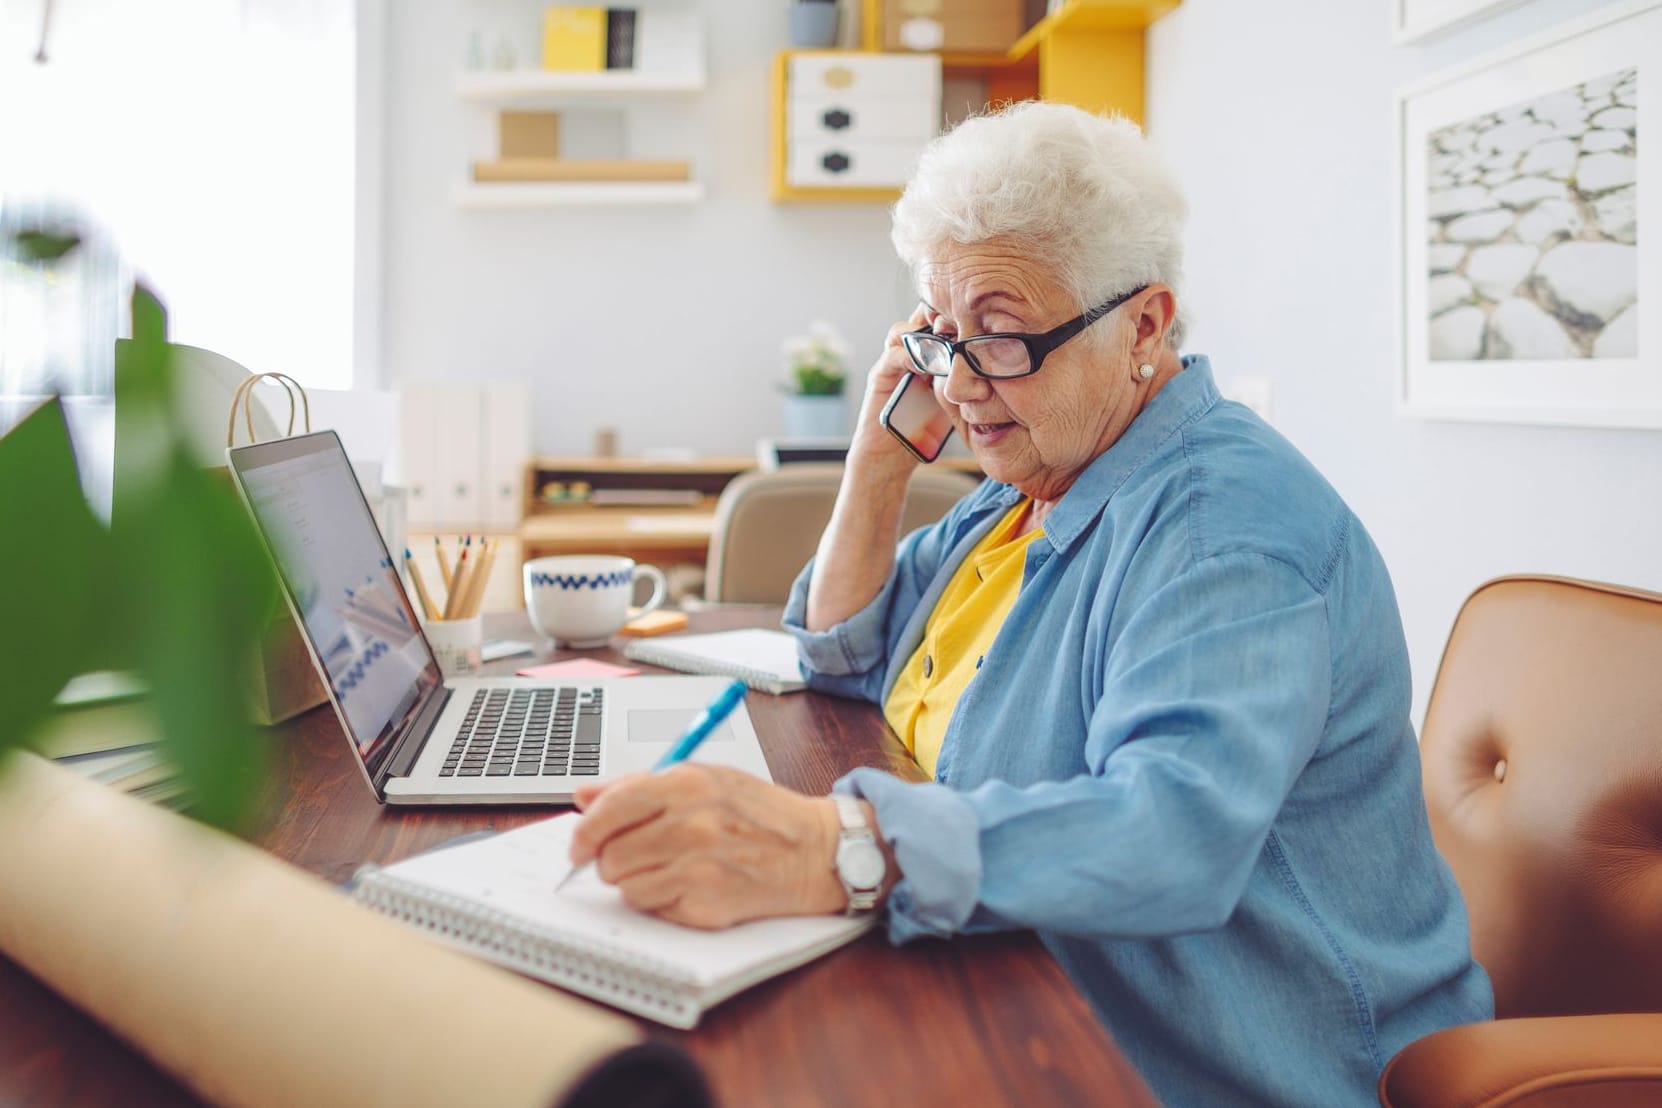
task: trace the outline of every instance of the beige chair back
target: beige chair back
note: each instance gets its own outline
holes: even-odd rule
[[[727,485],[719,499],[707,561],[705,600],[714,603],[784,603],[797,575],[813,555],[830,516],[844,469],[836,464],[792,464],[773,471],[755,471],[740,475]],[[976,480],[962,472],[921,467],[914,471],[902,520],[902,534],[939,520],[961,498],[976,487]]]

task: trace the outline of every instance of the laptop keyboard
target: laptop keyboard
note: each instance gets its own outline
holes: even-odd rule
[[[598,776],[604,691],[599,688],[541,687],[532,689],[476,689],[458,734],[439,772],[444,777],[511,776]]]

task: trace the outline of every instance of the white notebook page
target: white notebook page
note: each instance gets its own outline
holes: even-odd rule
[[[829,946],[868,927],[870,919],[827,916],[792,917],[755,921],[721,931],[700,931],[638,913],[627,907],[616,889],[602,882],[592,867],[556,894],[555,886],[568,870],[567,847],[581,816],[568,813],[479,841],[422,855],[383,869],[388,875],[450,893],[568,935],[673,966],[701,987],[717,986],[733,978],[749,977],[759,968],[778,962],[790,963],[797,952]]]

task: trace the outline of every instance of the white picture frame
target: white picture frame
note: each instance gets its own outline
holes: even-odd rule
[[[1393,45],[1404,45],[1454,30],[1500,10],[1518,5],[1523,0],[1391,0]]]
[[[1590,426],[1662,428],[1662,251],[1655,247],[1662,220],[1662,0],[1626,0],[1400,90],[1395,101],[1395,263],[1397,411],[1411,417]]]

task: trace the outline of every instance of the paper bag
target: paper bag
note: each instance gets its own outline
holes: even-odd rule
[[[268,622],[251,682],[251,702],[257,722],[269,725],[284,721],[323,703],[327,696],[306,644],[285,603],[279,600]],[[236,430],[239,414],[243,417],[249,442],[258,442],[253,420],[254,389],[262,379],[272,378],[284,386],[291,404],[285,437],[294,433],[296,414],[303,414],[304,432],[311,432],[309,402],[301,385],[283,373],[260,373],[241,382],[233,398],[227,430],[226,447],[236,446]]]

